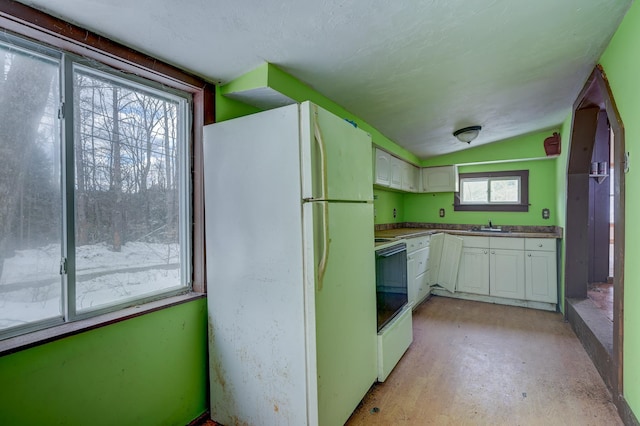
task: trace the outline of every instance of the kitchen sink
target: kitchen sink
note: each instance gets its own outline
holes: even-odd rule
[[[498,227],[481,227],[476,230],[483,232],[487,232],[504,233],[508,233],[511,231],[507,230],[503,230],[502,228]]]

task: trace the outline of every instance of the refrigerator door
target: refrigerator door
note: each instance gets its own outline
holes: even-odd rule
[[[318,412],[308,399],[308,364],[315,365],[315,354],[306,352],[304,275],[299,148],[298,106],[294,105],[204,127],[204,160],[207,275],[208,331],[211,418],[222,424],[281,424],[308,425],[309,411]],[[315,374],[311,379],[315,386]]]
[[[358,201],[371,201],[373,197],[372,145],[370,136],[343,119],[309,102],[300,104],[301,122],[301,142],[303,177],[303,199]]]
[[[315,350],[317,357],[318,425],[343,425],[376,379],[377,366],[376,309],[373,207],[372,203],[312,202],[303,204],[303,220],[305,236],[305,272],[307,287],[306,295],[313,296],[315,300],[307,299],[307,303],[313,303],[315,308]],[[323,274],[321,263],[326,248],[326,267]],[[326,223],[328,239],[324,238],[324,227]]]

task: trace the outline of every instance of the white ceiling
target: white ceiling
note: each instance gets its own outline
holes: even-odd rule
[[[501,140],[534,131],[557,127],[566,118],[579,91],[630,5],[631,0],[425,0],[388,1],[376,0],[291,0],[269,1],[247,0],[25,0],[28,4],[216,82],[228,82],[267,61],[277,65],[372,125],[392,140],[422,158],[455,151],[468,147],[454,139],[451,133],[459,127],[478,124],[484,126],[480,136],[470,146]]]

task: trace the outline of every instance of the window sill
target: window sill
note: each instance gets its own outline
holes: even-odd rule
[[[454,211],[468,211],[483,212],[481,211],[490,212],[529,212],[529,204],[513,204],[509,205],[505,204],[499,205],[488,205],[458,204],[454,204]]]
[[[174,306],[206,297],[206,294],[191,292],[186,294],[170,297],[155,301],[127,308],[82,320],[71,322],[18,336],[13,337],[0,341],[0,357],[61,339],[88,331],[106,326]]]

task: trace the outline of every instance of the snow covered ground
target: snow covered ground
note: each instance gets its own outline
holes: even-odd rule
[[[178,244],[154,244],[138,242],[123,244],[121,252],[114,252],[105,244],[90,245],[78,247],[76,254],[76,304],[79,311],[98,307],[121,300],[179,286],[181,285]],[[26,323],[60,316],[62,288],[60,269],[61,252],[59,246],[54,244],[34,249],[17,251],[13,257],[5,259],[0,282],[0,330]]]

